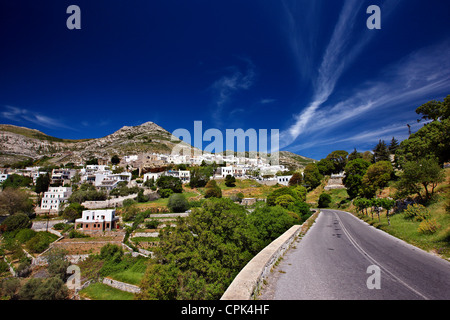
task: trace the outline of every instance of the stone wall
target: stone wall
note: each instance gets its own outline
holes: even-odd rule
[[[124,291],[134,293],[140,293],[141,289],[137,286],[126,283],[111,279],[112,278],[104,278],[103,281],[103,283],[114,288]]]

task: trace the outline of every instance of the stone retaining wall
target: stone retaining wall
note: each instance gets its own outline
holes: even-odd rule
[[[111,279],[112,278],[104,278],[103,281],[103,283],[114,288],[124,291],[134,293],[140,293],[141,289],[137,286],[126,283]]]

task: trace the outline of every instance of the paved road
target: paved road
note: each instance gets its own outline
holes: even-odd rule
[[[304,238],[289,251],[273,273],[273,276],[259,298],[269,300],[311,300],[315,299],[326,300],[414,300],[419,299],[450,300],[450,262],[444,260],[425,252],[370,226],[348,213],[335,210],[322,210],[316,222]],[[377,278],[377,269],[370,266],[378,266],[379,276]],[[369,290],[368,283],[375,288]]]

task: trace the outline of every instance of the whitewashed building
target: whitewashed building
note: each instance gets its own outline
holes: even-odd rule
[[[117,228],[117,222],[119,218],[115,216],[115,210],[111,209],[106,209],[104,210],[84,210],[82,213],[82,218],[80,218],[75,220],[75,230],[79,225],[83,231],[110,231]]]
[[[71,196],[72,192],[72,188],[70,187],[50,187],[47,192],[45,192],[43,197],[41,201],[41,209],[46,210],[51,210],[58,211],[60,208],[61,204],[62,204],[67,201],[67,199]]]
[[[288,186],[289,182],[292,177],[292,175],[288,175],[290,176],[277,176],[277,180],[278,184],[285,185],[283,186]]]

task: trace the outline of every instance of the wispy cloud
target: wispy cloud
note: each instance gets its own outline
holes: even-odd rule
[[[276,99],[261,99],[260,104],[270,104],[276,102]]]
[[[347,0],[344,5],[330,41],[325,52],[314,83],[314,93],[312,101],[301,113],[295,116],[295,122],[287,131],[282,133],[282,137],[284,144],[289,144],[295,140],[304,130],[309,122],[315,114],[317,109],[326,101],[332,93],[338,80],[347,66],[357,55],[368,40],[364,40],[349,49],[350,38],[355,21],[356,14],[360,11],[362,2],[358,0]]]
[[[386,118],[378,124],[372,123],[374,129],[364,134],[349,136],[348,129],[358,124],[357,120],[381,114],[394,108],[398,108],[407,104],[416,103],[422,99],[450,90],[450,45],[448,41],[426,48],[419,49],[386,67],[370,79],[356,86],[350,91],[338,93],[343,97],[340,101],[331,104],[327,102],[336,89],[338,82],[345,71],[366,48],[377,32],[365,32],[358,39],[352,31],[356,18],[356,13],[364,9],[357,1],[347,0],[343,7],[331,38],[324,53],[323,58],[317,73],[313,78],[314,89],[313,96],[307,107],[294,116],[294,123],[280,134],[280,143],[283,149],[287,146],[294,151],[309,148],[315,145],[354,141],[373,138],[380,134],[404,130],[406,123],[389,126]],[[401,0],[388,0],[383,3],[383,21],[387,21],[399,4]],[[336,132],[345,134],[340,138],[336,136]],[[331,132],[334,138],[328,138]],[[297,141],[300,136],[303,141]]]
[[[12,106],[6,105],[4,111],[0,112],[0,116],[4,118],[17,123],[25,125],[30,123],[47,128],[72,129],[71,127],[65,124],[59,119],[53,118],[34,111],[23,108]]]
[[[450,62],[448,58],[450,54],[450,42],[445,42],[440,44],[413,52],[402,60],[387,67],[381,73],[378,80],[371,80],[355,88],[354,94],[336,104],[324,107],[314,113],[314,126],[308,127],[308,134],[319,132],[325,133],[336,128],[341,127],[351,121],[366,117],[371,112],[385,113],[390,109],[404,104],[415,103],[424,97],[435,95],[450,89]]]
[[[228,69],[232,71],[228,74],[223,76],[212,84],[211,89],[213,90],[215,98],[214,104],[215,106],[215,110],[212,115],[216,122],[221,123],[221,120],[224,106],[231,100],[232,96],[239,92],[244,90],[248,90],[254,83],[256,75],[255,67],[252,61],[248,59],[243,59],[246,63],[246,67],[245,71],[241,71],[238,67],[234,66]]]

